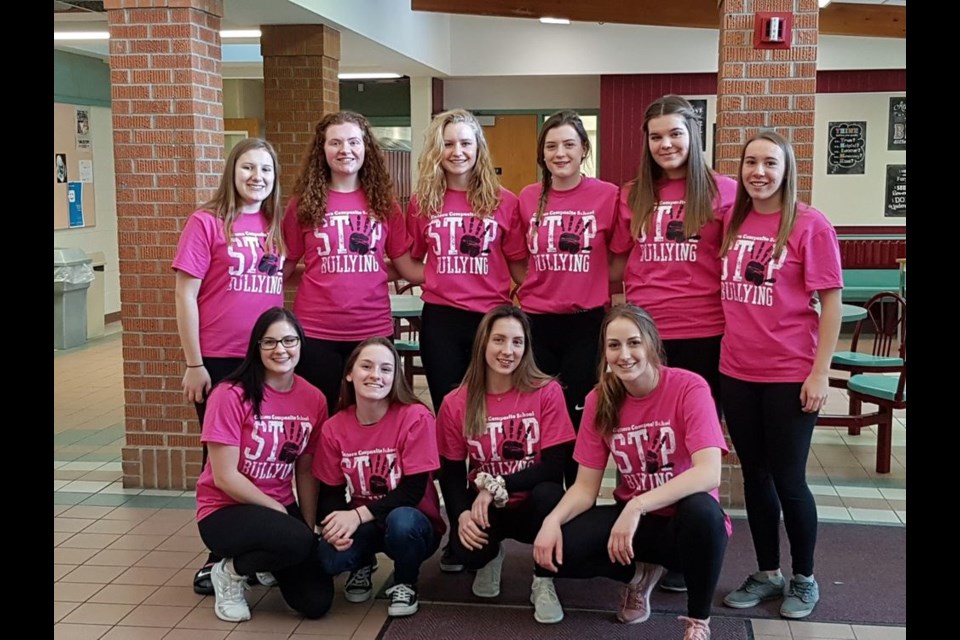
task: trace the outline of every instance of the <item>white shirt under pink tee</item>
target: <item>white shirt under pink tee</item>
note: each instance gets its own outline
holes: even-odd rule
[[[715,402],[705,381],[699,375],[683,369],[660,366],[660,381],[651,393],[641,398],[626,396],[619,415],[619,424],[611,437],[601,438],[595,425],[597,390],[592,390],[587,396],[573,458],[585,468],[604,470],[611,454],[619,472],[620,480],[613,494],[615,499],[622,503],[666,483],[693,466],[691,455],[703,449],[716,447],[726,454],[728,450],[717,415]],[[666,516],[672,516],[676,508],[669,506],[652,512]],[[726,522],[728,535],[733,531],[728,516]],[[719,502],[718,489],[709,492]]]
[[[284,238],[288,248],[288,259],[296,263],[302,256],[306,267],[297,288],[293,310],[308,337],[336,341],[357,341],[376,336],[391,336],[393,332],[385,257],[396,258],[409,251],[410,243],[402,213],[397,204],[384,223],[373,218],[363,190],[344,193],[329,191],[327,195],[327,210],[322,226],[306,225],[297,222],[297,197],[290,200],[283,222]]]
[[[722,260],[722,298],[727,328],[721,343],[720,372],[731,377],[750,382],[803,382],[812,370],[818,342],[819,314],[813,303],[813,294],[818,291],[842,288],[842,268],[836,231],[821,211],[798,202],[796,222],[782,253],[777,259],[773,255],[782,214],[760,214],[752,210],[744,221],[732,246]]]
[[[714,174],[718,195],[713,208],[715,219],[704,226],[695,237],[684,238],[686,179],[666,179],[657,184],[659,197],[647,230],[642,231],[639,238],[631,237],[630,230],[632,212],[627,202],[633,183],[626,184],[621,191],[618,228],[610,245],[613,253],[629,253],[624,278],[626,300],[646,310],[654,319],[663,339],[671,340],[720,336],[724,330],[724,319],[719,295],[720,263],[718,256],[722,239],[723,221],[727,216],[736,194],[736,182],[725,176]]]
[[[618,186],[585,176],[575,188],[562,191],[550,188],[540,224],[535,222],[542,186],[539,182],[525,187],[519,195],[521,228],[530,254],[526,278],[517,293],[522,307],[527,312],[539,314],[566,314],[605,306],[610,302],[609,288],[608,247],[617,219]]]
[[[323,425],[319,448],[313,463],[313,475],[322,482],[332,487],[346,483],[351,509],[374,503],[396,488],[404,476],[433,472],[440,467],[436,441],[436,423],[433,415],[424,405],[393,403],[384,416],[374,425],[361,425],[357,418],[355,405],[338,412]],[[429,481],[423,498],[417,506],[432,522],[435,530],[442,534],[446,529],[440,514],[439,497],[434,483]]]
[[[263,251],[269,227],[262,213],[240,215],[233,225],[231,241],[226,240],[223,221],[203,210],[193,213],[188,219],[180,237],[172,267],[201,281],[197,299],[199,322],[200,351],[204,357],[241,358],[245,355],[251,330],[257,318],[267,309],[283,305],[283,257]]]
[[[278,391],[265,384],[260,416],[254,416],[252,404],[244,400],[242,387],[225,382],[216,386],[208,398],[201,441],[239,447],[238,470],[262,492],[286,506],[295,502],[293,490],[295,463],[300,456],[315,453],[319,440],[320,429],[328,414],[325,398],[319,390],[302,378],[295,375],[293,386],[287,391]],[[209,458],[197,482],[196,491],[198,521],[220,508],[240,504],[216,485]]]
[[[448,189],[445,194],[441,212],[429,218],[420,215],[416,196],[412,197],[408,206],[407,224],[413,244],[412,257],[418,260],[425,258],[425,281],[422,287],[422,301],[481,313],[485,313],[497,305],[510,303],[511,278],[507,261],[527,260],[526,244],[520,226],[517,196],[502,187],[500,193],[501,202],[499,207],[487,217],[481,218],[474,213],[467,197],[467,192]]]
[[[439,452],[441,456],[449,460],[469,460],[468,480],[472,483],[481,470],[495,476],[508,476],[523,470],[540,461],[543,449],[574,440],[576,436],[567,411],[562,389],[556,381],[551,380],[546,385],[526,394],[515,389],[503,394],[486,394],[487,421],[485,433],[477,437],[465,437],[464,432],[467,396],[466,389],[462,385],[445,397],[437,420]],[[515,492],[510,494],[507,507],[515,507],[526,499],[527,492]]]

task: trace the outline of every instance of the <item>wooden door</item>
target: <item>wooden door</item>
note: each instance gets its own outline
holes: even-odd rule
[[[538,131],[538,117],[535,113],[528,115],[496,115],[494,124],[483,127],[485,137],[490,148],[494,164],[498,171],[502,186],[517,194],[527,185],[537,181],[536,146]]]

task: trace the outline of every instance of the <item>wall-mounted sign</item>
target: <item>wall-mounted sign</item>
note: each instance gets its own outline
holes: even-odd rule
[[[83,183],[74,181],[67,183],[67,197],[68,205],[69,227],[84,227],[83,202]]]
[[[906,116],[907,100],[905,96],[900,97],[890,97],[889,102],[888,131],[888,150],[906,150]]]
[[[696,116],[699,127],[699,132],[701,140],[702,151],[706,151],[706,122],[707,100],[703,99],[688,100],[692,106]]]
[[[866,121],[857,121],[855,122],[830,122],[828,132],[827,175],[852,174],[865,174]]]
[[[885,209],[884,214],[885,217],[906,217],[906,199],[907,195],[906,172],[906,165],[886,165]]]

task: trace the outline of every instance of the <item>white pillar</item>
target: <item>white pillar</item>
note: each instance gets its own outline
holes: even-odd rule
[[[411,182],[414,187],[418,178],[418,169],[417,164],[423,145],[423,136],[431,120],[433,99],[431,77],[410,77],[410,84],[411,142],[412,146],[411,167]]]

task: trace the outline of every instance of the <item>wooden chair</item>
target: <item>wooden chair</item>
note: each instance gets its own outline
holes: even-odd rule
[[[876,424],[878,432],[876,467],[877,473],[890,473],[892,446],[893,410],[898,409],[906,409],[906,364],[905,359],[897,376],[882,374],[860,374],[852,376],[848,382],[847,390],[851,398],[856,398],[861,403],[877,404],[878,408],[877,412],[859,415],[861,426]]]
[[[419,333],[420,324],[418,318],[394,318],[394,344],[400,356],[404,377],[412,389],[415,375],[425,375],[425,371],[420,360]],[[418,295],[417,286],[405,281],[396,281],[396,294],[403,294]]]

